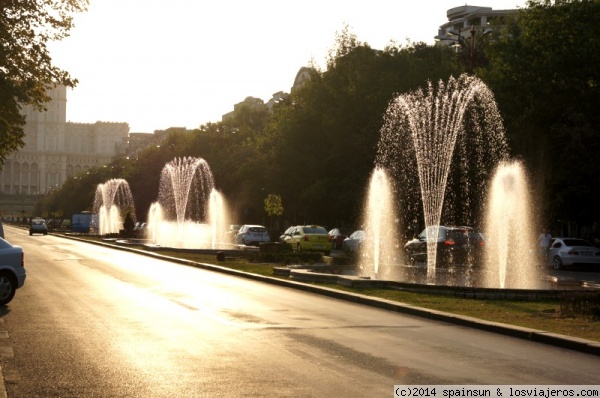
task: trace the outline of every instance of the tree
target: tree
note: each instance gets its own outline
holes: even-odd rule
[[[544,209],[545,222],[559,220],[589,225],[600,219],[600,212],[596,201],[600,193],[600,165],[596,160],[600,155],[600,115],[597,110],[600,99],[600,44],[597,38],[600,34],[600,0],[569,0],[552,2],[544,0],[528,1],[528,7],[518,12],[515,19],[508,22],[506,30],[488,47],[489,69],[481,75],[495,93],[506,122],[507,134],[515,155],[526,160],[527,165],[535,179],[537,195],[540,199],[536,206]]]
[[[70,77],[69,73],[54,66],[47,48],[47,43],[65,38],[73,25],[73,13],[87,10],[88,0],[30,0],[28,1],[3,1],[0,7],[0,169],[7,155],[23,146],[24,126],[27,120],[21,113],[21,105],[30,105],[39,110],[43,110],[46,102],[51,101],[46,91],[59,85],[74,87],[78,81]]]

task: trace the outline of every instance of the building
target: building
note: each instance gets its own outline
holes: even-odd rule
[[[499,26],[503,24],[504,17],[508,14],[516,11],[515,9],[505,10],[494,10],[490,7],[485,7],[465,5],[448,9],[447,14],[448,21],[439,27],[438,34],[435,38],[443,40],[445,38],[460,35],[464,37],[469,37],[473,28],[480,33],[488,29]]]
[[[266,109],[271,114],[276,105],[289,100],[291,94],[281,91],[277,92],[272,94],[272,97],[266,103],[261,99],[249,96],[242,101],[234,105],[234,110],[226,114],[222,115],[222,122],[228,122],[232,120],[236,114],[244,107],[254,110]],[[311,75],[316,71],[312,68],[308,67],[302,67],[297,73],[291,90],[292,92],[300,87],[310,80],[311,80]]]
[[[0,173],[0,193],[7,195],[29,195],[42,194],[55,187],[62,185],[68,178],[92,167],[107,164],[117,155],[124,154],[130,127],[126,123],[98,122],[91,124],[66,122],[66,87],[59,86],[48,93],[52,100],[46,104],[47,111],[40,112],[30,106],[23,106],[23,113],[28,118],[24,131],[24,147],[8,156],[5,160],[4,168]]]

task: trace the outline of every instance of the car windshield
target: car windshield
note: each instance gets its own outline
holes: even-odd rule
[[[266,232],[266,228],[264,227],[250,227],[249,230],[250,232],[257,233],[262,233]]]
[[[570,247],[577,246],[592,246],[588,241],[581,239],[566,239],[563,241],[565,245]]]
[[[32,225],[41,225],[45,224],[45,221],[43,220],[33,220],[31,221]]]
[[[304,227],[303,230],[305,234],[323,234],[327,235],[328,234],[327,230],[323,227]]]

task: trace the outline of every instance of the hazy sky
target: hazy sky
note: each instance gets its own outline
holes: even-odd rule
[[[267,101],[273,93],[281,91],[289,92],[298,69],[313,60],[320,66],[324,66],[328,51],[334,46],[336,33],[348,26],[351,33],[374,48],[381,49],[392,40],[400,43],[424,41],[431,44],[439,26],[447,21],[446,10],[465,3],[443,0],[420,0],[416,1],[386,0],[348,1],[318,0],[236,0],[91,0],[88,11],[76,16],[71,36],[49,46],[55,65],[70,72],[80,82],[76,88],[68,91],[67,121],[93,123],[97,121],[128,122],[131,132],[149,132],[170,127],[196,128],[202,124],[220,121],[222,115],[233,110],[233,105],[252,95]],[[523,7],[526,0],[487,0],[471,4],[501,9]]]

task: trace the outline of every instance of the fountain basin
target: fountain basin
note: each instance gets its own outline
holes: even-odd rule
[[[375,288],[397,290],[426,294],[434,294],[462,298],[502,300],[516,300],[535,301],[559,299],[566,294],[595,292],[600,290],[599,284],[568,277],[547,276],[540,278],[540,283],[543,287],[530,289],[516,288],[493,288],[470,286],[435,284],[412,282],[402,282],[391,280],[372,279],[364,276],[339,274],[339,267],[321,266],[310,266],[306,268],[284,267],[273,267],[274,276],[286,276],[293,280],[304,282],[311,282],[335,284],[355,288]]]

